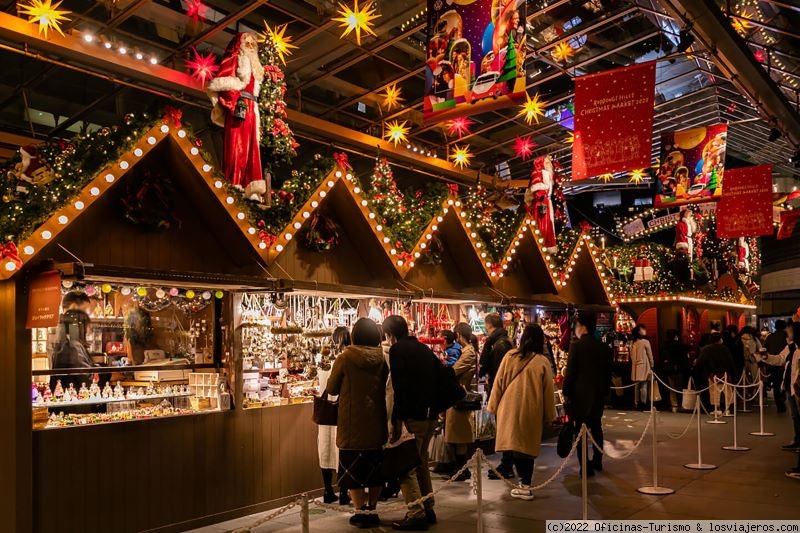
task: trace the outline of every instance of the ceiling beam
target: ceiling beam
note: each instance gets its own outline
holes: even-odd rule
[[[764,69],[757,61],[745,43],[732,27],[727,18],[713,0],[659,0],[660,4],[673,17],[683,21],[684,25],[692,25],[692,32],[704,47],[716,57],[715,63],[740,91],[749,96],[756,106],[768,119],[776,121],[795,144],[800,144],[800,115]]]

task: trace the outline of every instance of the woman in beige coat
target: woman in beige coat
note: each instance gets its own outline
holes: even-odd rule
[[[474,443],[474,431],[472,423],[472,411],[465,411],[451,408],[446,411],[444,441],[453,448],[456,461],[456,470],[459,470],[465,466],[467,459],[468,445]],[[467,391],[471,391],[477,363],[477,342],[473,335],[470,325],[462,322],[455,326],[454,331],[458,343],[462,348],[461,355],[452,367],[461,386]],[[472,476],[468,468],[456,480],[461,481],[466,481]]]
[[[501,362],[487,409],[496,414],[497,424],[496,449],[500,451],[512,451],[517,472],[520,479],[519,487],[511,490],[511,497],[531,501],[534,497],[531,487],[535,457],[539,454],[542,435],[545,426],[551,424],[556,417],[553,378],[550,362],[544,354],[545,335],[540,325],[528,325],[523,332],[519,348],[508,352]]]

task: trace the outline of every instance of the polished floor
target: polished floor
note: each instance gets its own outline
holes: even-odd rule
[[[677,491],[669,496],[650,496],[638,493],[636,488],[652,484],[652,449],[649,434],[631,456],[622,460],[606,459],[604,472],[591,479],[588,485],[589,519],[800,519],[800,480],[786,478],[783,472],[796,464],[797,454],[779,449],[791,439],[789,414],[777,415],[773,406],[765,414],[765,429],[777,434],[772,437],[756,437],[748,434],[759,429],[757,411],[740,415],[738,419],[738,445],[750,447],[750,451],[726,451],[720,446],[733,444],[733,418],[726,418],[727,424],[702,424],[703,462],[717,464],[717,470],[689,470],[682,465],[697,461],[697,441],[694,421],[682,437],[673,439],[686,429],[691,418],[688,414],[659,413],[658,484]],[[558,479],[538,492],[534,501],[522,501],[511,498],[502,482],[488,480],[484,471],[483,532],[543,532],[546,519],[576,519],[581,517],[581,487],[577,463],[573,457]],[[439,533],[467,533],[477,530],[476,498],[469,483],[458,483],[446,486],[437,498],[436,509],[440,523],[429,530]],[[639,438],[646,424],[649,413],[607,410],[605,416],[606,450],[611,456],[626,454]],[[348,515],[311,508],[310,531],[324,533],[356,531],[346,523]],[[252,529],[252,533],[301,532],[299,511],[293,509],[267,523]],[[548,442],[536,463],[534,484],[548,479],[561,462],[555,452],[554,443]],[[268,512],[196,529],[193,533],[220,533],[245,528]],[[382,527],[371,531],[391,531],[391,520],[401,518],[402,512],[382,514]]]

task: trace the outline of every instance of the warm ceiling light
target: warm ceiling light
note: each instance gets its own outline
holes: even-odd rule
[[[351,9],[350,7],[340,3],[339,17],[331,20],[340,23],[340,27],[344,28],[341,38],[345,37],[355,30],[357,45],[361,45],[361,31],[376,36],[372,28],[372,22],[381,16],[375,13],[374,2],[369,0],[360,9],[358,0],[354,0],[354,7]]]

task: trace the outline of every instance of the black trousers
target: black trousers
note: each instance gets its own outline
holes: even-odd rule
[[[521,484],[527,486],[531,486],[533,475],[535,457],[519,452],[513,452],[512,455],[513,459],[513,463],[516,468]]]
[[[595,442],[602,446],[604,441],[602,425],[602,419],[604,407],[600,406],[599,408],[594,408],[586,418],[573,418],[575,436],[579,433],[582,425],[585,424]],[[602,450],[592,444],[594,460],[602,460]],[[579,462],[582,462],[582,454],[581,445],[579,444],[576,450]]]

